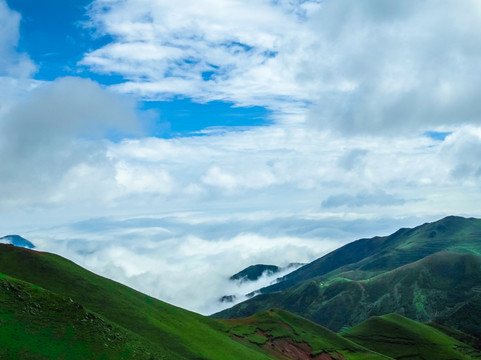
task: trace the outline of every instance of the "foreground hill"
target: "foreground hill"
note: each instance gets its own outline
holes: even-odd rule
[[[481,353],[470,346],[453,338],[434,328],[417,322],[395,314],[390,314],[377,317],[373,317],[350,329],[343,334],[344,337],[378,352],[389,356],[396,359],[430,359],[445,360],[456,359],[460,360],[465,359],[481,359]]]
[[[0,272],[8,276],[5,286],[0,289],[11,302],[2,315],[11,321],[10,329],[16,336],[0,337],[1,348],[11,348],[12,339],[18,336],[25,338],[32,337],[32,341],[48,348],[57,340],[59,349],[69,354],[66,358],[76,358],[70,354],[77,353],[76,346],[84,337],[89,344],[94,339],[102,340],[104,327],[95,323],[103,321],[112,325],[115,330],[122,329],[119,336],[127,340],[126,345],[120,350],[105,352],[94,353],[89,358],[93,359],[100,358],[99,354],[115,360],[119,351],[126,352],[124,358],[129,359],[137,344],[146,344],[146,349],[140,358],[151,359],[269,359],[257,349],[252,349],[232,340],[222,329],[218,322],[194,313],[172,306],[105,278],[96,275],[59,256],[6,245],[1,245],[0,250]],[[64,322],[60,323],[52,315],[56,310],[46,306],[52,297]],[[25,345],[30,358],[41,358],[38,347]],[[30,305],[26,305],[22,311],[15,311],[15,307],[22,306],[24,299],[36,299]],[[89,324],[91,318],[94,325],[84,331],[79,328],[84,318]],[[83,309],[79,315],[80,321],[72,308],[77,304]],[[43,331],[44,325],[51,322],[54,328]],[[72,299],[72,306],[63,299]],[[19,297],[13,295],[18,287]],[[79,351],[77,358],[84,358]]]
[[[372,351],[319,325],[288,312],[280,310],[269,310],[247,318],[241,319],[224,320],[228,326],[230,334],[243,341],[256,345],[276,358],[285,359],[315,359],[319,360],[352,359],[386,360],[392,358]]]
[[[263,289],[263,294],[215,315],[220,318],[244,317],[274,307],[288,310],[312,320],[335,331],[351,327],[375,315],[398,313],[422,322],[433,320],[481,337],[481,238],[481,220],[449,217],[436,222],[422,225],[413,229],[402,229],[389,236],[358,240],[330,253],[286,276],[279,284]]]
[[[277,359],[294,360],[315,358],[324,360],[335,359],[392,359],[371,351],[309,321],[284,312],[273,311],[242,321],[219,321],[190,312],[165,303],[110,280],[96,275],[59,256],[7,245],[0,245],[0,359],[170,359],[181,360],[220,359],[249,359],[258,360]]]

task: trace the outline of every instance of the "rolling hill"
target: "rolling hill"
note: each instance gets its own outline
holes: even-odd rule
[[[456,359],[460,360],[465,359],[481,359],[481,353],[470,346],[459,341],[434,328],[406,318],[396,314],[390,314],[377,317],[372,317],[343,333],[344,337],[378,352],[396,359],[428,359],[447,360]]]

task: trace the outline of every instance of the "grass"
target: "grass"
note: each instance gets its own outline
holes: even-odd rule
[[[80,304],[91,313],[140,338],[143,342],[152,344],[160,356],[170,359],[257,359],[262,360],[271,358],[256,348],[250,348],[233,340],[223,330],[223,325],[214,320],[165,303],[110,280],[96,275],[58,256],[5,245],[0,247],[0,272],[28,284],[29,293],[37,288],[37,292],[47,291],[45,297],[54,296],[71,299],[75,303]],[[39,318],[42,323],[50,322],[54,313],[50,312]],[[70,308],[59,306],[59,313],[66,317],[70,317]],[[71,325],[60,322],[59,318],[54,317],[54,322],[58,322],[58,327],[64,329]],[[48,338],[52,341],[56,338],[53,334],[39,334],[41,338]],[[21,319],[16,318],[14,323],[21,323]],[[27,324],[36,318],[27,318]],[[20,332],[12,328],[8,331]],[[69,337],[63,336],[63,342]],[[53,356],[48,358],[62,358]]]
[[[232,335],[243,339],[253,344],[266,348],[268,344],[275,347],[276,343],[272,340],[281,340],[299,348],[309,352],[306,356],[312,357],[322,354],[328,354],[334,358],[339,358],[346,357],[349,359],[374,359],[385,360],[390,358],[383,355],[378,354],[346,339],[339,335],[310,321],[285,311],[275,309],[263,312],[250,317],[242,319],[232,319],[223,321],[226,326],[226,330]]]
[[[363,322],[343,333],[344,337],[373,350],[397,359],[423,359],[448,360],[452,359],[463,360],[481,359],[481,353],[470,346],[457,340],[434,328],[406,318],[396,314],[390,314],[377,317],[373,317]]]
[[[0,302],[1,306],[0,315],[0,359],[7,359],[117,359],[164,359],[166,354],[150,342],[87,310],[71,299],[63,297],[51,292],[2,274],[0,281]]]

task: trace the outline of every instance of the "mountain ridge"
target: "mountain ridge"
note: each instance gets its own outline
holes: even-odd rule
[[[420,321],[425,322],[436,319],[445,324],[481,336],[481,328],[471,322],[481,320],[475,316],[473,321],[466,321],[470,308],[473,314],[481,313],[481,298],[475,290],[481,286],[481,220],[473,218],[465,218],[450,216],[438,221],[421,225],[411,229],[403,228],[388,236],[356,240],[310,263],[288,275],[279,283],[262,290],[262,294],[212,316],[216,318],[246,316],[273,307],[284,309],[312,320],[335,331],[356,325],[371,316],[392,313],[399,313]],[[446,288],[436,292],[428,287],[419,287],[420,275],[435,283],[450,283],[448,278],[439,271],[432,271],[429,267],[436,267],[436,261],[450,267],[454,281],[452,289],[459,289],[459,295],[453,295]],[[432,312],[427,315],[417,308],[424,306],[417,299],[431,299],[436,296],[433,304],[427,304],[438,311],[437,315]],[[463,267],[476,267],[476,276],[454,270]],[[438,312],[441,305],[450,307],[451,312]],[[397,295],[393,293],[394,284],[400,284]],[[450,320],[451,316],[457,316],[457,321]],[[344,314],[346,308],[350,309],[349,315]],[[468,284],[472,289],[461,288]]]

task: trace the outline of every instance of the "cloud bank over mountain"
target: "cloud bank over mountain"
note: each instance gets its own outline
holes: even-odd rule
[[[32,240],[40,249],[57,252],[97,272],[138,287],[145,292],[198,311],[210,312],[211,299],[198,301],[202,289],[209,289],[212,299],[225,294],[227,277],[247,266],[259,262],[282,264],[308,261],[349,240],[388,233],[397,229],[451,214],[480,216],[481,136],[479,103],[481,39],[478,29],[481,7],[477,1],[407,1],[392,3],[376,0],[359,2],[339,0],[271,1],[186,1],[182,5],[169,1],[94,0],[83,12],[76,28],[91,46],[68,64],[77,63],[66,78],[64,69],[52,80],[34,74],[53,54],[43,54],[42,61],[35,61],[22,42],[22,26],[32,21],[12,9],[12,3],[0,0],[0,69],[0,216],[0,234],[18,233]],[[143,105],[168,100],[175,104],[180,98],[201,104],[214,100],[238,107],[258,106],[265,110],[264,126],[203,127],[199,118],[188,119],[203,130],[172,137],[158,138],[149,125],[176,121],[144,110]]]

